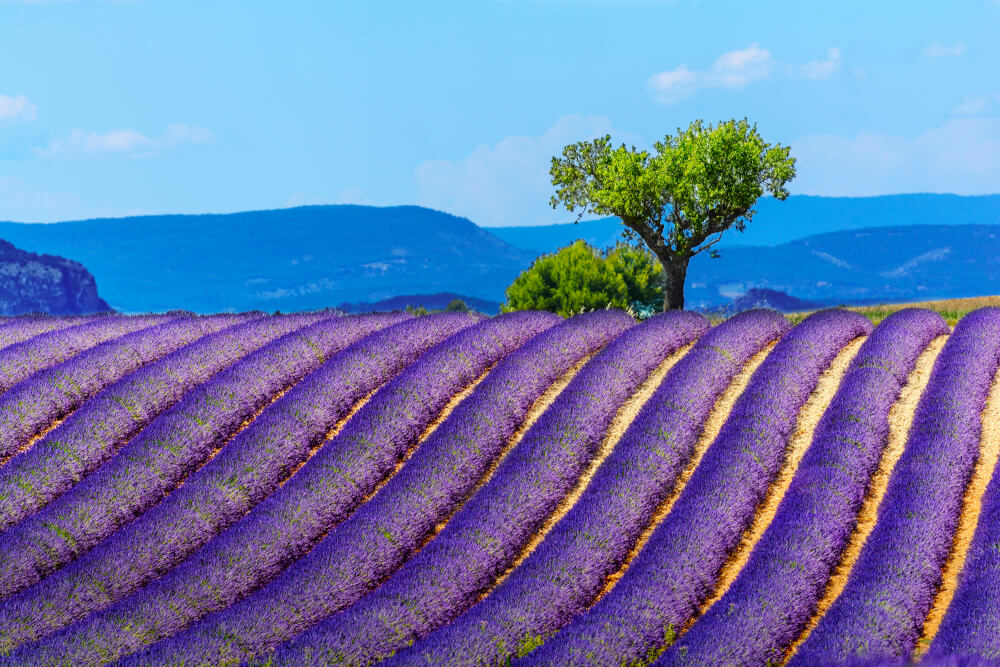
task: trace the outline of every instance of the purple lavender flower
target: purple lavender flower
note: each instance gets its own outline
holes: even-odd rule
[[[620,335],[584,367],[499,466],[486,485],[474,495],[439,534],[379,588],[349,608],[280,647],[274,657],[275,664],[322,664],[333,659],[364,664],[384,657],[451,620],[475,602],[478,595],[506,569],[570,489],[596,451],[619,407],[669,354],[700,336],[707,328],[707,320],[693,313],[673,312],[652,319]],[[622,313],[614,311],[593,312],[594,326],[621,328]]]
[[[663,656],[657,665],[748,664],[776,663],[809,621],[833,569],[850,536],[867,487],[889,435],[889,414],[921,352],[933,339],[949,332],[943,317],[929,310],[901,309],[884,320],[861,347],[819,423],[812,440],[771,523],[731,587]]]
[[[587,612],[581,615],[524,660],[524,664],[619,664],[647,658],[648,653],[662,646],[672,628],[681,628],[711,591],[716,575],[751,521],[756,508],[779,469],[800,410],[816,386],[820,376],[843,347],[852,340],[871,331],[871,323],[858,314],[838,309],[816,312],[784,336],[753,375],[722,428],[668,514],[614,588]]]
[[[862,549],[843,591],[793,657],[792,664],[812,664],[818,660],[887,659],[907,657],[912,652],[941,578],[941,568],[951,548],[964,492],[979,452],[980,418],[991,383],[1000,365],[1000,308],[984,308],[966,315],[954,329],[935,364],[928,385],[918,406],[905,449],[893,471],[873,530]]]

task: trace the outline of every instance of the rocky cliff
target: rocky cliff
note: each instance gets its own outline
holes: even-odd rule
[[[98,296],[95,279],[85,267],[77,262],[56,256],[36,254],[15,248],[11,243],[0,239],[0,316],[6,316],[37,312],[59,315],[92,313],[110,311],[108,304]]]

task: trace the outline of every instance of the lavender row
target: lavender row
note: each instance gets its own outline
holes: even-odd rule
[[[457,617],[509,567],[569,491],[595,454],[620,406],[669,355],[701,335],[708,328],[706,319],[693,313],[672,312],[625,331],[586,364],[504,460],[486,484],[454,516],[444,529],[383,585],[353,605],[278,648],[274,664],[315,665],[335,659],[345,662],[365,664],[381,659]],[[620,311],[595,312],[592,326],[621,330],[631,324]]]
[[[954,596],[924,661],[927,664],[936,664],[951,655],[964,655],[967,661],[948,664],[993,664],[1000,659],[1000,547],[1000,466],[997,466],[982,499],[978,523],[972,540],[966,553],[966,559],[958,581]]]
[[[74,355],[107,341],[175,318],[163,316],[139,316],[133,317],[111,316],[98,316],[77,325],[48,332],[28,339],[0,350],[0,394],[33,374],[66,360]]]
[[[698,606],[710,594],[719,571],[754,516],[754,512],[778,472],[801,409],[817,385],[820,376],[846,344],[873,329],[867,319],[850,311],[828,310],[815,313],[785,335],[756,371],[672,508],[615,587],[597,603],[525,659],[525,664],[618,664],[643,659],[654,653],[697,612]]]
[[[331,428],[349,413],[352,406],[416,360],[435,345],[480,319],[470,314],[444,314],[404,321],[368,336],[339,353],[268,408],[214,457],[161,502],[62,570],[8,600],[0,611],[0,652],[59,629],[93,611],[106,607],[181,562],[228,526],[247,513],[308,457],[311,447],[323,442]],[[25,648],[25,656],[12,656],[11,661],[42,664],[50,657],[75,648],[82,655],[98,646],[70,646],[73,634],[69,632]],[[392,389],[380,393],[402,401],[406,395]],[[406,402],[411,409],[419,409],[419,395]],[[397,382],[388,386],[398,389],[411,389],[409,384]],[[122,630],[99,640],[109,642]],[[391,417],[401,418],[402,406]],[[53,598],[62,601],[56,606],[49,604]],[[361,433],[356,444],[365,444]]]
[[[549,313],[515,313],[492,319],[454,335],[407,370],[403,376],[373,398],[299,473],[251,512],[172,571],[131,596],[73,626],[62,652],[76,660],[87,660],[90,654],[74,649],[100,640],[103,657],[128,654],[155,640],[170,635],[206,613],[226,607],[270,579],[302,555],[333,526],[347,518],[442,411],[450,399],[503,358],[560,319]],[[114,631],[125,623],[134,630],[127,634]]]
[[[818,425],[813,438],[772,521],[731,587],[656,664],[668,665],[695,664],[777,664],[812,616],[830,575],[853,530],[855,520],[889,434],[889,414],[919,356],[933,339],[949,332],[943,317],[929,310],[904,309],[886,318],[863,344]]]
[[[552,634],[585,609],[597,597],[608,576],[620,567],[655,511],[673,489],[680,474],[691,457],[704,424],[716,402],[738,372],[756,354],[791,328],[786,319],[776,311],[756,310],[737,315],[702,336],[694,347],[672,368],[600,468],[576,504],[528,558],[495,591],[459,619],[397,654],[399,663],[464,664],[472,654],[483,664],[502,664],[541,637]]]
[[[34,436],[100,390],[152,361],[190,343],[207,334],[246,319],[242,316],[225,316],[182,318],[131,333],[98,345],[19,383],[0,396],[0,460],[15,453]]]
[[[592,316],[575,317],[536,336],[522,348],[506,357],[434,432],[383,489],[307,554],[273,581],[244,600],[123,663],[145,664],[169,661],[174,665],[235,664],[291,638],[325,617],[356,601],[399,567],[452,511],[462,504],[489,469],[546,390],[572,366],[607,343],[619,330],[592,326]],[[537,318],[542,315],[523,313],[519,316]]]
[[[0,596],[8,595],[31,583],[94,544],[143,508],[135,504],[139,498],[158,499],[186,470],[217,445],[277,391],[303,374],[303,363],[313,368],[320,363],[302,336],[293,335],[213,378],[220,371],[278,338],[325,317],[314,315],[259,318],[208,336],[119,381],[94,398],[22,456],[0,471],[0,530],[28,517],[84,479],[83,483],[52,506],[9,532],[5,539],[11,545],[26,537],[28,546],[1,567]],[[73,550],[66,552],[60,530],[73,537]],[[74,524],[85,526],[85,533],[74,530]],[[122,448],[121,455],[100,467]],[[274,352],[288,348],[283,355]]]
[[[919,403],[905,448],[890,478],[873,531],[864,546],[842,592],[794,656],[793,664],[812,664],[820,657],[828,661],[862,657],[878,659],[907,657],[912,652],[941,578],[941,568],[950,551],[965,490],[979,452],[982,413],[991,384],[1000,364],[1000,308],[984,308],[969,314],[958,323],[936,362],[928,386]]]
[[[79,324],[86,320],[82,317],[68,317],[64,318],[45,316],[21,316],[14,318],[7,318],[0,321],[0,350],[10,346],[27,340],[41,334]]]

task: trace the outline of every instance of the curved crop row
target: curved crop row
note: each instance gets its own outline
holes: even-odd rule
[[[717,400],[735,376],[752,357],[791,328],[786,319],[775,311],[759,310],[735,316],[706,333],[669,372],[595,475],[576,504],[536,549],[501,585],[475,607],[452,623],[397,654],[397,663],[464,664],[472,654],[483,664],[500,664],[559,628],[585,609],[597,596],[608,577],[619,568],[662,501],[670,494],[693,451],[703,426]]]
[[[263,355],[267,365],[234,379],[231,373],[213,379],[215,374],[282,335],[316,321],[316,315],[254,319],[207,336],[119,380],[96,395],[28,450],[0,470],[0,531],[10,527],[58,497],[114,455],[129,439],[184,397],[184,401],[139,437],[167,455],[179,458],[179,450],[197,436],[221,438],[251,414],[263,398],[250,391],[260,379],[298,366]],[[48,512],[47,517],[63,517],[70,509],[81,510],[87,506],[87,492],[83,489],[63,502],[63,510]],[[113,478],[118,475],[104,471],[83,488],[101,489],[100,495],[107,496],[106,482],[114,489],[114,483],[95,480]],[[115,499],[111,509],[97,514],[105,521],[128,510],[129,503]],[[131,466],[138,445],[127,446],[117,465]],[[224,409],[236,399],[236,407],[252,408],[235,411],[235,426]],[[12,593],[13,578],[0,587],[0,596]],[[100,532],[97,522],[86,524],[91,534]],[[187,393],[212,378],[211,382],[193,393]],[[161,430],[167,424],[176,424],[165,432]],[[146,466],[150,462],[139,456]]]
[[[777,473],[800,412],[827,367],[850,341],[872,330],[868,320],[852,312],[829,310],[813,314],[783,337],[756,372],[719,433],[673,507],[616,586],[591,609],[577,618],[526,659],[526,664],[617,664],[642,659],[670,640],[673,631],[682,627],[709,595],[720,569],[752,520],[756,508]]]
[[[937,360],[929,385],[921,400],[905,449],[893,473],[875,525],[841,594],[795,654],[791,664],[812,664],[821,660],[874,659],[907,658],[913,650],[941,577],[941,569],[951,547],[964,491],[978,456],[981,426],[980,416],[1000,361],[1000,308],[987,308],[972,312],[959,322]]]
[[[176,318],[167,316],[140,316],[134,317],[98,316],[77,325],[51,331],[30,338],[0,350],[0,392],[5,392],[13,386],[34,374],[104,342]],[[0,456],[9,456],[9,452],[0,452]]]
[[[967,665],[1000,662],[1000,546],[1000,466],[994,470],[991,481],[983,497],[978,523],[961,572],[955,594],[924,662],[936,664],[944,661],[950,656],[964,656]]]
[[[595,454],[619,408],[660,364],[707,329],[707,320],[695,314],[674,312],[660,316],[625,331],[587,363],[518,445],[505,458],[487,484],[474,495],[437,536],[379,588],[348,609],[329,618],[279,648],[273,659],[276,664],[319,665],[331,659],[364,664],[384,657],[456,617],[501,575],[557,506]],[[620,312],[606,311],[599,313],[612,327],[624,316]]]
[[[905,309],[885,319],[862,346],[820,422],[773,521],[732,586],[656,664],[752,664],[777,663],[808,620],[852,530],[856,516],[889,431],[889,413],[921,352],[935,338],[949,332],[943,317],[930,311]]]
[[[64,318],[44,316],[22,316],[0,320],[0,350],[15,344],[25,341],[38,335],[79,324],[86,320],[82,317],[68,317]]]
[[[219,329],[245,320],[246,316],[216,316],[178,319],[127,334],[96,346],[57,365],[33,375],[0,395],[0,461],[21,449],[35,436],[95,393],[150,362]]]
[[[74,626],[65,636],[51,639],[57,653],[75,660],[88,660],[94,644],[99,643],[102,660],[130,653],[177,630],[208,612],[230,605],[282,570],[312,546],[327,530],[350,514],[408,448],[415,443],[453,396],[500,360],[560,319],[556,315],[537,313],[512,313],[463,330],[429,352],[398,380],[377,395],[285,485],[182,564],[142,590]],[[326,475],[312,474],[316,470],[342,470],[339,486]],[[370,453],[358,456],[357,442],[363,442]],[[130,633],[116,632],[123,624],[133,629]]]
[[[35,586],[7,600],[0,612],[0,653],[24,642],[45,635],[113,602],[176,565],[257,504],[307,456],[312,445],[323,442],[331,428],[350,411],[352,406],[442,340],[475,322],[477,318],[463,314],[450,314],[401,322],[362,339],[329,360],[267,409],[214,457],[161,502],[102,542],[99,546]],[[54,598],[63,601],[56,609],[47,601]]]
[[[234,664],[285,641],[329,615],[354,602],[399,567],[473,490],[518,432],[529,411],[559,378],[618,334],[618,329],[595,328],[590,316],[573,318],[540,334],[499,363],[467,399],[460,404],[385,487],[342,524],[333,529],[312,551],[255,594],[124,663],[145,664],[168,661],[175,665]]]

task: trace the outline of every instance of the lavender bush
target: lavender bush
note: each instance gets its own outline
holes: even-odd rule
[[[471,654],[482,664],[501,664],[543,637],[554,632],[583,610],[598,595],[607,577],[619,568],[657,508],[671,492],[681,472],[690,459],[705,422],[720,395],[750,358],[791,328],[786,319],[776,311],[758,310],[739,314],[711,330],[670,370],[568,514],[553,529],[535,551],[489,596],[452,623],[398,653],[393,662],[409,664],[464,664]]]
[[[927,388],[918,406],[905,449],[890,477],[874,529],[865,544],[842,592],[791,660],[794,665],[814,664],[817,660],[884,659],[908,657],[914,647],[941,578],[941,568],[951,548],[964,492],[979,453],[980,419],[991,383],[1000,363],[1000,308],[984,308],[966,315],[955,328],[935,364]]]
[[[525,659],[525,664],[621,664],[643,659],[660,648],[695,612],[710,593],[719,571],[752,519],[756,508],[779,470],[800,410],[816,386],[820,376],[846,344],[873,329],[869,321],[856,313],[829,309],[811,315],[781,339],[755,373],[670,512],[658,526],[617,585],[591,609],[577,618]]]
[[[929,310],[903,309],[885,319],[862,346],[817,427],[812,440],[771,523],[731,587],[657,663],[662,665],[743,664],[777,663],[808,622],[855,525],[855,520],[889,434],[889,414],[920,354],[934,338],[949,332],[943,317]]]
[[[52,638],[55,651],[76,661],[85,661],[98,654],[104,659],[133,652],[146,644],[173,633],[204,614],[232,603],[297,559],[329,529],[348,515],[417,439],[454,395],[502,358],[557,321],[559,316],[545,313],[511,313],[463,330],[429,352],[385,392],[379,394],[330,442],[299,473],[247,515],[175,569],[128,598],[76,624],[65,638]],[[116,630],[127,624],[134,632],[122,633]],[[340,471],[339,480],[330,478],[330,470]]]
[[[28,451],[0,470],[0,531],[25,518],[64,493],[121,449],[122,453],[56,507],[38,516],[55,525],[73,525],[68,518],[77,512],[90,518],[76,522],[86,526],[87,536],[76,535],[74,539],[91,544],[109,534],[124,518],[142,511],[129,499],[142,497],[140,479],[149,479],[159,490],[144,496],[158,499],[192,465],[226,437],[272,395],[322,362],[310,348],[312,338],[326,330],[343,330],[338,321],[316,326],[299,335],[293,334],[230,368],[233,363],[288,332],[325,318],[311,315],[258,318],[209,336],[119,381],[92,399]],[[18,579],[9,575],[6,584],[0,584],[0,596],[12,593]],[[111,488],[126,488],[127,496],[115,495]],[[157,414],[184,398],[182,402],[161,417]],[[130,445],[125,442],[152,422]],[[137,468],[155,470],[157,474],[141,473]],[[94,502],[105,502],[101,510],[95,510]],[[32,532],[30,528],[21,528],[22,535]],[[124,486],[115,480],[130,480]],[[212,377],[208,384],[195,388]],[[213,378],[222,369],[228,370]]]
[[[275,664],[314,665],[333,660],[365,664],[382,658],[458,616],[509,566],[570,489],[594,455],[619,407],[668,355],[700,336],[707,328],[707,320],[693,313],[671,312],[622,333],[584,367],[499,466],[493,476],[448,523],[441,533],[404,565],[386,583],[348,609],[334,615],[279,648],[273,658]],[[605,311],[592,314],[601,320],[593,325],[622,328],[623,312]]]
[[[467,314],[444,314],[402,322],[367,337],[338,354],[267,409],[218,454],[157,505],[122,528],[98,546],[52,576],[6,601],[0,612],[0,652],[53,631],[120,598],[183,560],[273,491],[288,474],[307,457],[311,446],[321,443],[337,421],[347,415],[351,406],[447,337],[475,323],[480,317]],[[70,553],[78,543],[72,538],[59,543],[50,537],[51,552]],[[2,551],[18,554],[17,548],[8,550],[8,541],[0,537]],[[83,533],[87,525],[76,521],[72,528]],[[47,602],[55,596],[63,602],[57,608]],[[17,573],[32,572],[22,566]]]
[[[37,373],[0,395],[0,460],[10,455],[26,444],[34,436],[105,387],[158,358],[190,343],[201,337],[246,318],[237,316],[224,315],[207,317],[181,318],[131,333],[98,345],[46,370]]]
[[[596,351],[620,332],[620,328],[593,327],[594,315],[571,318],[541,334],[502,361],[466,400],[462,402],[378,494],[332,532],[307,555],[254,595],[123,663],[144,664],[169,660],[173,664],[230,664],[245,660],[290,638],[334,612],[356,601],[392,572],[466,499],[528,415],[529,409],[556,380],[587,355]]]
[[[1000,465],[995,470],[981,502],[981,511],[973,538],[969,547],[954,596],[924,661],[925,664],[959,665],[994,664],[1000,660],[1000,548]],[[963,661],[948,660],[949,656],[965,656]]]
[[[80,317],[21,316],[12,318],[4,318],[0,323],[0,350],[42,334],[82,323],[86,318]]]
[[[107,341],[176,318],[165,316],[139,316],[133,317],[111,316],[96,316],[76,325],[40,334],[0,350],[0,394],[33,374],[66,360],[74,355]]]

